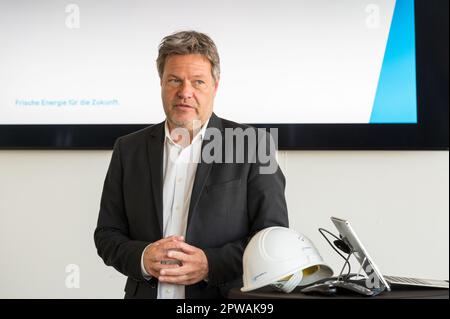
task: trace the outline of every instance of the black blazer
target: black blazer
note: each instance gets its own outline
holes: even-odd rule
[[[204,250],[209,266],[208,282],[202,281],[193,285],[186,286],[186,298],[216,298],[225,297],[230,288],[242,285],[242,260],[243,252],[251,236],[261,229],[272,226],[288,226],[288,217],[284,193],[285,179],[280,169],[273,174],[260,174],[259,167],[263,165],[258,160],[252,163],[247,159],[245,163],[210,163],[200,162],[197,168],[190,203],[185,241]],[[125,290],[127,298],[157,298],[157,279],[146,281],[141,274],[141,255],[147,245],[162,238],[163,145],[165,135],[163,122],[119,138],[115,144],[109,168],[105,180],[101,201],[97,227],[95,231],[94,238],[99,255],[108,266],[112,266],[128,278]],[[208,126],[216,128],[223,133],[225,128],[249,128],[246,126],[222,119],[212,114]],[[202,149],[209,141],[204,139]]]

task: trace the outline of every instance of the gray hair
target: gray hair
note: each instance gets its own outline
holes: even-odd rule
[[[206,34],[194,31],[180,31],[182,32],[177,32],[163,38],[159,46],[159,52],[157,60],[156,59],[159,77],[162,78],[167,57],[171,55],[177,55],[200,54],[206,57],[210,61],[212,76],[216,82],[220,76],[220,61],[216,45],[210,37]]]

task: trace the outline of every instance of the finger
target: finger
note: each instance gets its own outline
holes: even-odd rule
[[[160,273],[161,270],[169,269],[173,269],[180,268],[181,266],[177,264],[162,264],[159,262],[153,262],[155,263],[151,263],[151,266],[152,270],[156,271],[156,272]]]
[[[176,240],[172,240],[164,243],[159,246],[158,247],[158,248],[166,250],[181,250],[181,245],[184,243]]]
[[[179,259],[170,257],[167,256],[168,251],[162,250],[164,251],[157,252],[149,257],[150,262],[154,263],[169,264],[178,264],[182,263]],[[145,264],[145,259],[144,262]]]
[[[180,266],[182,267],[167,269],[163,269],[160,271],[160,275],[165,276],[179,276],[188,275],[192,273],[193,273],[193,271],[191,267],[185,266]]]
[[[185,253],[178,251],[177,251],[172,250],[167,252],[167,257],[179,260],[182,262],[189,262],[193,260],[193,257]]]
[[[158,245],[152,246],[154,247],[150,246],[149,249],[148,253],[152,261],[160,261],[166,259],[171,259],[166,257],[169,250],[174,249],[180,249],[179,246],[179,242],[175,240],[172,241],[168,241],[164,243]]]
[[[148,259],[153,262],[159,262],[164,259],[168,259],[167,255],[167,251],[163,249],[156,248],[151,251],[149,251],[148,255]],[[146,257],[145,255],[144,258]]]
[[[171,259],[167,257],[167,251],[171,249],[181,249],[179,245],[180,242],[179,239],[183,239],[184,240],[183,236],[172,236],[165,238],[151,244],[150,245],[145,252],[144,258],[149,259],[154,262],[160,261],[164,259]]]
[[[174,267],[181,267],[178,265],[173,264],[169,265],[163,265],[159,263],[151,263],[147,269],[147,270],[150,274],[151,275],[157,278],[160,276],[160,271],[163,269],[168,269]],[[164,268],[165,266],[166,268]]]
[[[196,247],[188,244],[184,242],[179,242],[178,244],[179,248],[183,250],[185,252],[189,254],[192,254],[198,251],[200,249]]]
[[[170,237],[163,238],[159,240],[152,243],[152,245],[157,246],[159,246],[171,241],[184,241],[184,238],[181,236],[168,236]]]
[[[179,236],[174,235],[167,237],[166,237],[159,240],[153,243],[158,243],[159,245],[170,241],[176,240],[180,241],[184,241],[184,237],[183,236]]]

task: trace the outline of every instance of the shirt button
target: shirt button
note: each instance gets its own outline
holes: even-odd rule
[[[182,178],[178,178],[177,181],[179,183],[181,183],[183,179]]]
[[[179,211],[180,207],[177,205],[175,208],[176,211]]]
[[[169,294],[172,292],[171,289],[166,289],[166,293]]]

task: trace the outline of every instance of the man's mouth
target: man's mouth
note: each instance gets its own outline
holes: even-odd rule
[[[186,109],[190,108],[194,108],[195,107],[185,104],[176,104],[175,107],[180,108]]]

